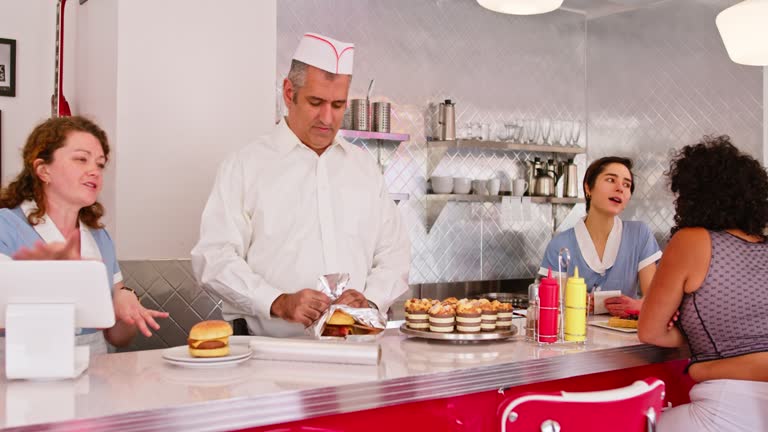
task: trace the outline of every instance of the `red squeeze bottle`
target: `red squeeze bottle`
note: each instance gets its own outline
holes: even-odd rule
[[[558,319],[559,307],[559,287],[557,282],[552,276],[552,272],[550,267],[547,277],[541,279],[538,293],[539,297],[538,342],[543,343],[552,343],[557,342]]]

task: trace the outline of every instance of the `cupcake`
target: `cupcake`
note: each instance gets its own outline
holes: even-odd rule
[[[429,299],[420,299],[414,298],[406,301],[405,306],[405,318],[407,327],[413,329],[427,331],[429,330],[429,320],[428,311],[432,304]]]
[[[442,304],[446,305],[450,305],[454,310],[455,311],[460,301],[455,297],[450,297],[442,301]]]
[[[429,330],[438,333],[449,333],[453,332],[455,323],[455,310],[451,305],[445,304],[436,304],[429,309]]]
[[[497,317],[496,326],[497,330],[507,331],[511,330],[513,314],[513,305],[509,303],[504,303],[496,301],[492,303],[495,308],[497,312]]]
[[[485,299],[481,299],[479,307],[481,308],[481,331],[486,332],[492,332],[496,330],[497,314],[496,310],[494,306],[491,302]],[[481,300],[486,300],[485,303]]]
[[[468,301],[466,302],[461,302],[457,305],[456,318],[456,330],[461,333],[479,333],[481,330],[481,311],[480,307]]]

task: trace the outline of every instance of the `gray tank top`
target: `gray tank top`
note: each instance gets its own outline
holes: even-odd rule
[[[711,243],[711,260],[707,275],[701,287],[695,292],[684,296],[680,310],[679,324],[689,343],[692,356],[691,363],[732,357],[757,352],[768,351],[768,242],[750,243],[723,231],[710,231]]]

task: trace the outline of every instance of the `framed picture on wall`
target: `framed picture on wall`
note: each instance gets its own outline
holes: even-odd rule
[[[15,97],[16,79],[15,63],[16,49],[16,41],[12,39],[6,39],[0,38],[0,96],[4,96]]]

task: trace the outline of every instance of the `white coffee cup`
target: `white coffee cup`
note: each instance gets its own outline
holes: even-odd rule
[[[512,183],[512,196],[523,196],[528,189],[529,183],[524,179],[515,179]]]
[[[460,177],[454,177],[453,192],[455,194],[470,194],[472,185],[472,181],[470,178]]]
[[[438,194],[449,194],[453,192],[454,182],[453,177],[439,176],[432,176],[430,179],[431,184],[433,193]]]
[[[486,195],[488,194],[486,182],[485,180],[473,180],[472,183],[472,189],[474,194],[481,195]]]
[[[487,191],[489,195],[497,195],[499,194],[500,186],[500,180],[495,178],[493,179],[488,179],[486,185]]]

